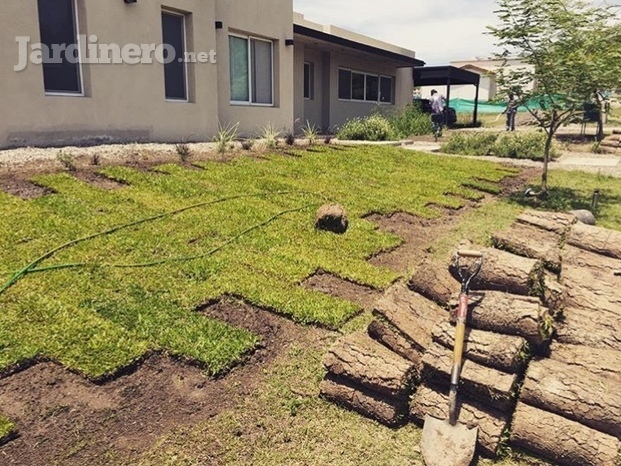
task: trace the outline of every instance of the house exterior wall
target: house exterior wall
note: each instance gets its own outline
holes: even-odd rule
[[[247,135],[258,133],[265,125],[270,124],[279,129],[290,128],[294,119],[294,79],[291,71],[294,70],[294,47],[285,45],[285,39],[293,39],[293,9],[291,0],[250,1],[246,0],[218,0],[217,5],[217,19],[223,22],[223,29],[217,31],[218,41],[218,86],[220,91],[218,96],[219,118],[222,124],[239,124],[239,133]],[[230,103],[229,60],[229,46],[228,33],[240,33],[274,41],[274,106],[239,105]]]
[[[186,137],[190,139],[205,139],[215,131],[217,119],[218,93],[217,67],[212,64],[188,64],[189,102],[169,102],[165,99],[163,65],[158,63],[133,65],[121,64],[82,64],[85,97],[45,96],[42,66],[29,64],[23,72],[15,72],[12,67],[18,62],[16,36],[30,36],[35,44],[40,41],[37,4],[36,0],[24,0],[17,2],[2,2],[0,9],[5,20],[0,31],[0,55],[5,66],[0,69],[0,100],[4,109],[11,109],[0,113],[0,147],[18,145],[84,143],[119,140],[130,141],[150,140],[173,141]],[[215,47],[215,3],[198,0],[166,0],[162,3],[143,1],[130,5],[120,2],[103,2],[96,0],[78,0],[80,34],[97,35],[99,43],[136,44],[162,42],[161,16],[162,6],[187,13],[187,50],[208,51]]]
[[[134,4],[126,4],[122,1],[76,0],[80,35],[97,36],[97,44],[117,44],[122,47],[128,44],[162,44],[162,9],[184,15],[186,32],[186,52],[216,52],[216,63],[186,64],[188,102],[167,101],[165,91],[164,65],[155,60],[149,64],[81,64],[84,96],[46,95],[42,65],[29,64],[24,71],[15,72],[13,68],[18,62],[17,37],[30,36],[32,45],[41,41],[37,0],[21,0],[0,2],[0,17],[5,19],[0,32],[0,58],[5,65],[0,70],[0,148],[30,145],[56,145],[154,141],[170,142],[210,140],[221,125],[237,125],[241,135],[256,135],[268,123],[281,130],[298,130],[306,121],[325,130],[337,127],[354,117],[369,115],[379,104],[338,100],[338,67],[394,77],[394,105],[380,104],[382,108],[391,109],[403,106],[411,101],[411,68],[397,69],[398,62],[353,50],[353,55],[309,47],[303,43],[287,46],[285,40],[294,38],[294,21],[304,17],[293,13],[291,0],[165,0],[161,3],[141,0]],[[229,34],[267,39],[273,43],[273,106],[231,103]],[[412,52],[328,25],[325,31],[408,58],[415,57]],[[304,99],[304,61],[314,63],[314,99]],[[215,21],[222,22],[222,28],[216,30]]]

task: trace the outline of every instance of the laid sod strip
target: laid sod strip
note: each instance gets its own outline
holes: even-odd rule
[[[0,288],[0,295],[13,285],[21,278],[29,273],[68,268],[84,267],[90,265],[85,263],[79,264],[63,264],[46,268],[34,269],[37,265],[62,250],[86,241],[99,237],[112,234],[118,231],[179,214],[187,211],[236,199],[277,195],[298,194],[310,194],[298,192],[279,192],[275,193],[262,193],[231,196],[197,204],[125,224],[117,226],[105,231],[96,233],[67,242],[49,251],[33,261],[22,269],[14,273],[12,277]],[[142,264],[103,264],[94,266],[102,266],[124,268],[145,267],[159,265],[167,262],[186,261],[208,256],[214,253],[248,233],[268,224],[286,214],[306,209],[316,204],[310,204],[301,208],[284,211],[257,225],[250,227],[223,244],[202,255],[164,259]]]
[[[19,275],[18,279],[29,273],[36,273],[67,269],[87,267],[131,269],[136,268],[152,267],[168,263],[177,262],[185,262],[205,258],[212,255],[246,235],[254,231],[266,226],[287,214],[303,211],[312,207],[317,207],[319,204],[309,204],[301,207],[283,211],[258,224],[253,225],[216,247],[204,253],[190,256],[173,257],[155,260],[149,262],[130,264],[82,263],[62,264],[45,267],[25,269],[14,274],[14,278]],[[101,235],[94,235],[89,238],[82,239],[83,241],[94,238]],[[5,285],[5,289],[0,289],[0,295],[8,286]],[[51,257],[51,253],[46,257]]]
[[[225,295],[236,297],[301,323],[337,328],[361,311],[357,305],[299,285],[319,269],[363,285],[384,289],[398,278],[396,272],[369,264],[367,258],[400,245],[402,239],[379,230],[376,225],[363,218],[371,212],[386,214],[398,211],[429,218],[440,215],[430,204],[456,208],[482,196],[480,191],[462,185],[480,178],[493,183],[514,172],[488,162],[440,159],[410,151],[381,147],[345,149],[323,148],[294,157],[269,155],[261,161],[240,157],[228,164],[204,162],[201,171],[170,164],[158,167],[158,175],[126,167],[105,167],[101,172],[128,185],[120,190],[104,191],[65,173],[37,176],[35,182],[54,190],[55,194],[25,202],[0,192],[0,252],[0,270],[23,272],[28,279],[20,280],[15,272],[2,278],[0,285],[17,278],[0,296],[0,374],[39,359],[51,359],[90,378],[102,381],[135,364],[151,351],[160,351],[198,363],[209,373],[222,373],[256,345],[256,337],[196,312],[197,306]],[[336,201],[347,209],[350,229],[342,236],[313,229],[313,205]],[[182,210],[182,214],[165,215]]]
[[[4,416],[0,414],[0,445],[1,445],[10,439],[14,435],[16,434],[16,427],[14,423]]]

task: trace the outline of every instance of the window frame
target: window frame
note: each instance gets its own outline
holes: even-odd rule
[[[79,76],[78,82],[80,88],[78,92],[58,91],[48,91],[45,87],[45,79],[43,83],[44,91],[44,95],[52,97],[56,96],[61,97],[86,97],[84,86],[83,58],[82,53],[82,45],[80,41],[80,32],[79,9],[78,0],[71,0],[75,34],[75,42],[78,52],[78,58],[77,69]],[[40,13],[37,7],[38,21],[40,28]],[[42,63],[42,74],[45,66],[45,63]]]
[[[368,103],[384,105],[394,105],[394,87],[395,79],[393,76],[376,73],[366,72],[343,67],[338,67],[339,73],[337,87],[340,90],[341,71],[348,73],[350,77],[349,90],[350,99],[343,98],[339,95],[338,100],[344,102],[349,102]],[[364,87],[363,91],[364,95],[364,99],[353,99],[353,74],[364,75]],[[378,87],[377,92],[378,97],[377,100],[367,100],[367,77],[372,77],[377,78]],[[391,85],[391,90],[390,101],[384,102],[382,101],[381,84],[382,79],[390,79]]]
[[[229,99],[230,105],[239,106],[275,107],[275,87],[274,44],[274,40],[259,37],[251,35],[247,35],[242,33],[229,32],[228,36],[236,37],[247,40],[248,74],[248,91],[249,101],[244,101],[232,100],[230,94]],[[253,71],[251,47],[252,40],[270,43],[271,67],[271,103],[261,103],[253,102],[254,95],[253,94]],[[231,93],[231,84],[230,65],[229,68],[229,94]],[[229,49],[229,61],[230,59],[230,47]]]
[[[164,93],[166,102],[175,103],[190,103],[189,94],[189,81],[188,64],[185,59],[185,56],[187,52],[187,13],[177,11],[165,8],[161,8],[160,18],[165,14],[173,16],[181,17],[182,20],[183,36],[183,59],[184,83],[185,99],[175,98],[169,98],[166,94],[166,85],[164,79]],[[164,30],[162,26],[162,43],[164,42],[163,37]]]
[[[306,61],[304,63],[304,87],[303,91],[305,100],[314,100],[315,94],[315,69],[314,62]],[[309,70],[309,76],[308,97],[306,94],[307,89],[306,88],[306,75],[307,65]]]

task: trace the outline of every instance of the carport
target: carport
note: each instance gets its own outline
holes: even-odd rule
[[[473,126],[476,126],[478,107],[479,88],[480,80],[480,75],[476,73],[452,66],[434,66],[430,67],[414,67],[413,72],[414,86],[435,86],[446,85],[447,89],[447,95],[445,96],[447,101],[447,107],[450,106],[450,93],[451,85],[466,85],[470,84],[476,87],[473,116]]]

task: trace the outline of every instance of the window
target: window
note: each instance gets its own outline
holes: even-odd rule
[[[380,94],[379,101],[383,103],[393,103],[393,77],[381,76],[380,79]]]
[[[388,76],[382,76],[352,71],[343,69],[339,69],[339,81],[338,86],[339,92],[338,97],[342,100],[350,100],[385,103],[393,104],[393,78]]]
[[[232,102],[246,103],[262,105],[273,105],[273,45],[271,41],[254,38],[230,35],[229,39],[230,57],[230,75],[231,97]]]
[[[304,98],[310,100],[314,99],[314,63],[310,62],[304,62]]]
[[[187,101],[187,93],[186,68],[184,60],[185,54],[185,18],[183,15],[166,12],[162,12],[162,20],[163,44],[168,45],[165,49],[164,57],[165,95],[167,100],[172,100]]]
[[[43,65],[44,88],[46,93],[57,94],[67,94],[82,95],[82,81],[79,58],[77,10],[75,0],[38,0],[38,9],[41,43],[45,45],[50,52],[49,54],[44,54]]]

